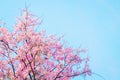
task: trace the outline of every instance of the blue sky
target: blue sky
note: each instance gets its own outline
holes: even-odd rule
[[[42,19],[43,19],[43,22],[39,29],[45,29],[47,33],[50,34],[64,35],[64,40],[68,41],[69,44],[74,47],[79,47],[77,46],[82,45],[82,47],[87,49],[87,53],[91,59],[90,64],[91,69],[95,72],[101,75],[107,80],[119,80],[120,78],[120,4],[119,6],[120,2],[119,0],[1,0],[0,3],[0,19],[5,22],[7,23],[6,27],[11,28],[15,22],[15,17],[19,15],[20,14],[20,10],[25,7],[25,2],[30,6],[29,9],[30,11]],[[86,80],[102,80],[102,79],[94,75],[92,77],[88,77],[88,79]],[[80,77],[77,78],[73,80],[76,80]]]

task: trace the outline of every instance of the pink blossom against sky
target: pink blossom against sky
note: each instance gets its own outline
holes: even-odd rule
[[[119,80],[120,78],[119,73],[120,75],[120,57],[119,59],[120,53],[120,47],[119,49],[120,43],[120,4],[119,6],[120,2],[119,0],[25,0],[1,0],[0,3],[0,19],[4,22],[6,22],[6,27],[10,29],[11,31],[12,27],[15,22],[15,18],[20,12],[21,8],[25,8],[25,3],[29,6],[29,10],[36,15],[42,19],[43,21],[41,25],[40,29],[44,29],[49,34],[64,35],[64,39],[67,40],[70,45],[74,47],[78,47],[80,45],[84,48],[88,49],[87,50],[88,55],[91,59],[90,65],[92,70],[97,73],[101,75],[107,80]],[[94,77],[88,77],[88,79],[86,80],[102,80],[102,79],[94,75],[92,76]],[[79,76],[77,79],[80,78]]]

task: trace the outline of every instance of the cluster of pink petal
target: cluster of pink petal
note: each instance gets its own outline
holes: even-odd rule
[[[64,45],[61,41],[60,43],[60,38],[55,37],[54,35],[46,36],[44,31],[37,32],[36,33],[34,29],[36,25],[39,25],[39,20],[27,11],[22,12],[25,13],[19,18],[17,18],[18,20],[16,24],[15,23],[14,28],[12,32],[9,31],[5,28],[1,27],[0,30],[0,80],[44,80],[69,80],[73,77],[81,75],[86,75],[91,73],[87,64],[87,58],[81,58],[79,54],[80,53],[81,53],[79,49],[77,49],[77,50],[70,47],[64,47]],[[85,68],[83,65],[81,64],[85,64]]]

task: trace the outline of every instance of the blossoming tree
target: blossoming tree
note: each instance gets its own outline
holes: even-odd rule
[[[17,18],[17,22],[16,23],[14,26],[12,31],[7,31],[9,30],[3,27],[0,27],[0,80],[69,80],[74,77],[76,76],[83,75],[83,76],[90,75],[91,73],[87,63],[88,62],[88,58],[83,58],[80,56],[84,50],[80,49],[74,49],[70,47],[65,47],[63,43],[59,40],[62,38],[53,36],[55,35],[51,35],[47,36],[44,31],[35,31],[36,26],[40,25],[39,20],[38,18],[37,18],[26,10],[23,10],[21,16]]]

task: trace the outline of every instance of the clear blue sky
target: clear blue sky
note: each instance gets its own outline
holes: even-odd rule
[[[10,29],[13,25],[15,21],[15,17],[20,14],[20,9],[25,7],[25,2],[27,2],[27,5],[30,5],[29,10],[35,14],[36,15],[43,19],[43,22],[40,29],[44,29],[48,33],[60,35],[64,35],[64,39],[69,42],[70,45],[74,47],[75,46],[76,47],[80,45],[84,48],[86,48],[88,52],[87,53],[90,57],[91,59],[90,66],[93,71],[101,75],[107,80],[120,80],[120,0],[25,0],[0,0],[0,19],[7,23],[7,27]],[[93,75],[93,77],[88,77],[88,79],[86,80],[103,80]],[[77,78],[73,80],[77,80],[79,78]]]

